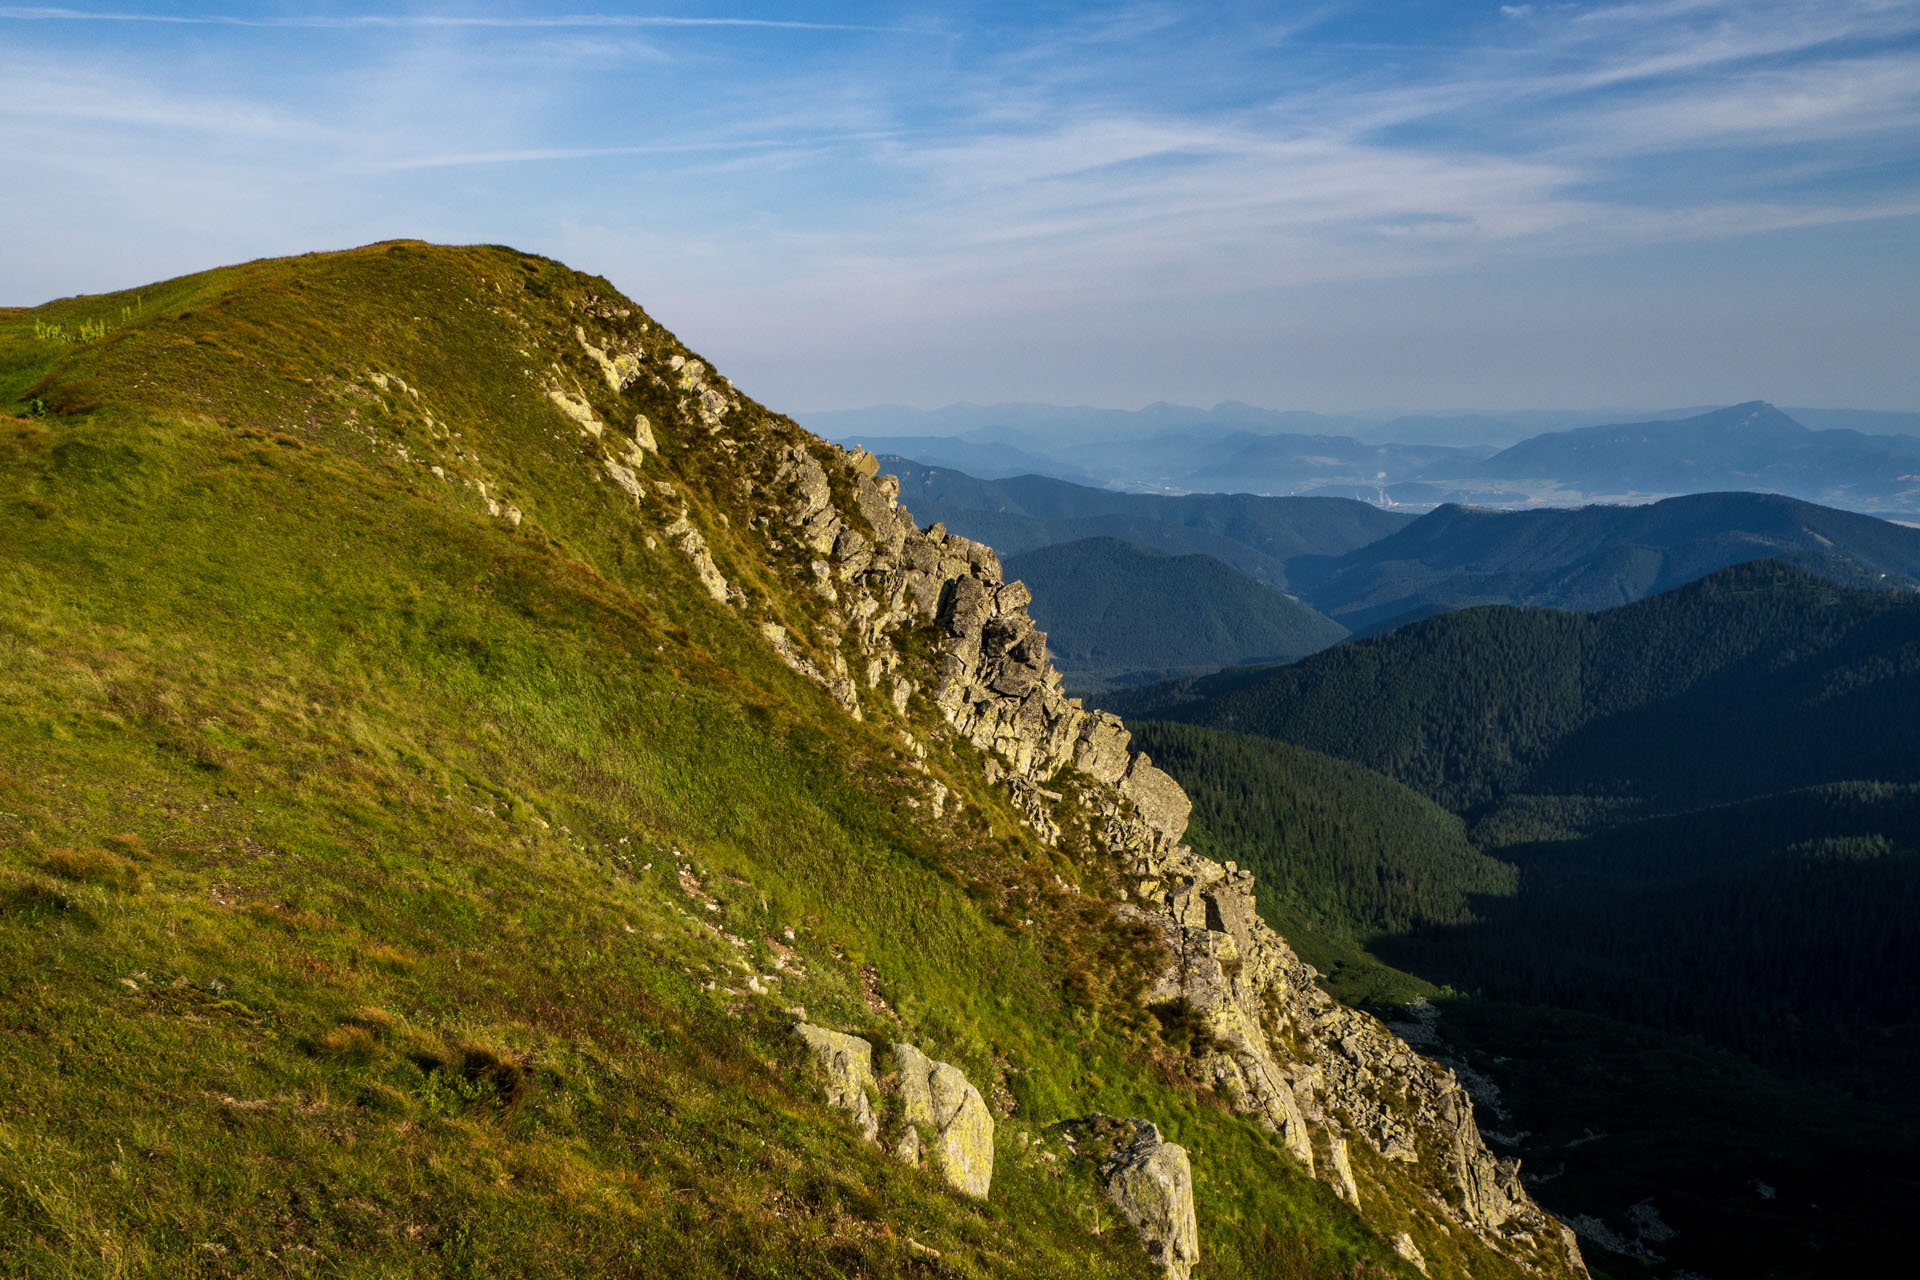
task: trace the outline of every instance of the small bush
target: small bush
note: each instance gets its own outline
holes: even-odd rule
[[[136,860],[146,860],[151,856],[147,845],[140,836],[130,833],[121,833],[104,837],[100,842],[101,847],[117,855]]]
[[[42,858],[42,866],[50,873],[64,879],[79,883],[95,884],[118,892],[135,893],[145,887],[145,876],[139,867],[130,860],[103,848],[73,849],[56,848],[47,851]]]
[[[316,1047],[319,1056],[359,1065],[371,1063],[379,1054],[380,1046],[373,1033],[364,1026],[348,1024],[334,1029],[323,1036]]]

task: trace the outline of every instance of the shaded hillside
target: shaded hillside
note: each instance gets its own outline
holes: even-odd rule
[[[1189,724],[1144,721],[1134,724],[1135,741],[1179,781],[1194,802],[1194,842],[1217,858],[1239,860],[1260,876],[1262,910],[1306,918],[1321,930],[1356,939],[1407,932],[1424,926],[1469,924],[1475,896],[1512,893],[1515,881],[1513,869],[1471,847],[1460,819],[1408,788],[1364,767],[1282,742]]]
[[[1207,554],[1279,590],[1287,587],[1287,563],[1299,556],[1338,556],[1399,530],[1411,518],[1346,499],[1265,498],[1243,493],[1170,496],[1099,490],[1034,475],[990,482],[945,469],[924,467],[904,459],[888,458],[885,465],[901,477],[901,498],[924,519],[936,519],[1009,555],[1051,544],[1108,536],[1172,554]]]
[[[1169,556],[1108,537],[1048,546],[1006,559],[1007,576],[1024,581],[1034,594],[1031,614],[1048,635],[1049,650],[1063,671],[1081,681],[1125,681],[1142,673],[1210,671],[1238,663],[1292,659],[1324,648],[1343,638],[1347,630],[1307,607],[1205,555]]]
[[[1730,565],[1763,558],[1782,560],[1847,586],[1920,586],[1920,530],[1771,494],[1703,493],[1645,505],[1502,512],[1455,506],[1441,507],[1390,536],[1328,563],[1294,565],[1296,585],[1313,605],[1356,630],[1376,629],[1446,609],[1491,603],[1584,610],[1605,609],[1666,591]]]
[[[1576,817],[1603,826],[1620,818],[1618,805],[1529,800],[1464,830],[1457,817],[1370,770],[1280,742],[1196,726],[1141,722],[1137,737],[1195,796],[1195,836],[1213,855],[1262,869],[1261,908],[1348,998],[1387,1005],[1427,996],[1433,1004],[1399,1012],[1401,1030],[1470,1066],[1498,1144],[1524,1157],[1545,1199],[1578,1223],[1597,1274],[1822,1276],[1871,1269],[1900,1250],[1897,1208],[1916,1188],[1907,1154],[1920,1127],[1910,1087],[1920,967],[1920,787],[1848,782],[1615,827],[1586,839],[1511,845],[1491,859],[1468,842]],[[1647,1234],[1649,1208],[1677,1235]]]
[[[1457,810],[1520,793],[1612,799],[1644,806],[1682,807],[1855,778],[1920,780],[1920,598],[1844,589],[1777,562],[1757,562],[1721,571],[1684,588],[1593,615],[1487,606],[1443,615],[1380,637],[1351,642],[1287,667],[1233,672],[1108,697],[1109,704],[1129,715],[1181,719],[1294,742],[1379,769]]]
[[[1521,893],[1480,903],[1478,922],[1383,943],[1380,954],[1425,976],[1503,1000],[1546,1004],[1701,1037],[1763,1064],[1895,1100],[1920,1036],[1920,788],[1910,785],[1843,783],[1621,826],[1586,839],[1505,848],[1501,856],[1519,865]]]

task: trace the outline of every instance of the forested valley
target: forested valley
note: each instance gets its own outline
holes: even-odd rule
[[[1912,595],[1843,589],[1784,565],[1760,562],[1727,570],[1673,592],[1595,615],[1495,607],[1457,611],[1282,666],[1241,669],[1109,696],[1139,727],[1139,741],[1194,797],[1194,843],[1260,874],[1263,910],[1343,998],[1365,1003],[1476,1074],[1485,1127],[1521,1156],[1542,1199],[1615,1248],[1588,1248],[1596,1274],[1744,1274],[1841,1275],[1892,1248],[1892,1225],[1916,1188],[1905,1154],[1920,1132],[1910,1067],[1920,1034],[1920,611]]]

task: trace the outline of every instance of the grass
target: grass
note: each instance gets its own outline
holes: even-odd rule
[[[570,337],[580,307],[626,305],[602,282],[505,250],[398,245],[234,268],[142,289],[142,314],[86,345],[38,343],[31,329],[127,306],[121,294],[1,315],[0,485],[0,1120],[0,1271],[51,1276],[1147,1275],[1146,1261],[1087,1185],[1017,1139],[1090,1109],[1150,1116],[1193,1153],[1208,1275],[1408,1275],[1383,1242],[1262,1134],[1181,1082],[1134,991],[1145,956],[1110,920],[1093,856],[1037,845],[982,781],[970,749],[935,740],[926,765],[963,803],[930,822],[920,765],[884,726],[851,722],[775,659],[753,630],[763,616],[812,636],[827,606],[785,586],[783,560],[753,531],[738,480],[794,428],[748,403],[726,439],[689,428],[658,389],[616,401]],[[827,1024],[906,1037],[1006,1099],[993,1197],[977,1204],[882,1156],[812,1095],[786,1008]],[[593,449],[544,399],[553,378],[589,392],[604,416],[647,411],[662,439],[640,507],[598,476]],[[716,607],[656,529],[684,507],[694,512],[750,616]],[[489,495],[527,512],[517,527],[488,513]],[[894,1012],[868,1004],[863,969]]]

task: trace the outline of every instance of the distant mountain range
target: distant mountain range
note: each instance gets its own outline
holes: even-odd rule
[[[955,406],[932,412],[888,408],[813,415],[809,422],[835,438],[997,479],[1024,472],[1140,491],[1175,493],[1224,491],[1286,496],[1335,496],[1419,510],[1450,502],[1510,509],[1597,501],[1639,501],[1718,488],[1775,492],[1852,510],[1920,519],[1920,415],[1844,410],[1784,410],[1756,401],[1728,408],[1680,411],[1664,416],[1557,413],[1403,416],[1382,420],[1263,410],[1231,403],[1200,409],[1158,404],[1136,412],[1033,406]]]
[[[1114,538],[1171,555],[1206,554],[1271,587],[1286,590],[1289,563],[1299,557],[1334,558],[1367,545],[1412,523],[1413,515],[1382,510],[1357,501],[1332,498],[1274,498],[1243,494],[1154,495],[1099,489],[1034,475],[990,481],[943,467],[930,467],[891,455],[880,464],[900,477],[902,501],[923,521],[938,520],[954,531],[987,543],[1005,558],[1041,547],[1091,538]]]
[[[1851,429],[1813,431],[1769,404],[1753,402],[1681,420],[1591,427],[1533,437],[1484,460],[1455,460],[1430,470],[1426,480],[1454,473],[1473,480],[1535,481],[1577,489],[1585,494],[1641,495],[1743,489],[1788,493],[1855,509],[1920,509],[1920,437],[1867,435]]]
[[[1090,538],[1114,540],[1174,556],[1206,555],[1311,607],[1351,631],[1367,633],[1460,607],[1493,603],[1593,611],[1645,598],[1735,564],[1766,557],[1791,563],[1831,581],[1855,587],[1920,588],[1920,529],[1777,495],[1745,493],[1696,494],[1643,505],[1600,505],[1507,512],[1447,505],[1417,518],[1350,500],[1217,494],[1149,495],[1100,490],[1034,475],[991,481],[889,457],[882,464],[901,475],[903,499],[914,512],[995,547],[1004,558]],[[1129,606],[1137,618],[1172,606],[1157,594],[1106,608],[1116,627]],[[1111,565],[1098,580],[1119,581]],[[1118,554],[1110,545],[1099,554],[1109,562]],[[1075,670],[1076,658],[1062,654],[1065,669]],[[1140,669],[1174,665],[1146,659]],[[1084,593],[1091,578],[1068,589]]]
[[[1788,561],[1831,581],[1859,587],[1920,588],[1920,531],[1881,519],[1770,494],[1704,493],[1638,506],[1604,506],[1507,512],[1444,505],[1385,538],[1330,561],[1292,560],[1287,567],[1295,589],[1307,602],[1355,631],[1371,631],[1463,606],[1493,602],[1592,611],[1638,600],[1741,562],[1764,558]]]

